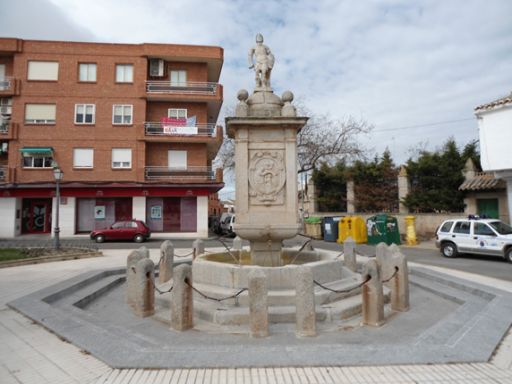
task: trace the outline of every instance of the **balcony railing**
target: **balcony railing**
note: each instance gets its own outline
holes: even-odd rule
[[[11,88],[13,84],[13,79],[10,77],[5,77],[2,79],[0,79],[0,91],[5,91],[11,89]]]
[[[175,180],[198,181],[208,181],[215,180],[215,174],[211,167],[194,166],[184,167],[151,166],[145,168],[145,178],[148,180]]]
[[[154,94],[188,94],[211,95],[215,95],[217,90],[217,83],[209,82],[192,82],[174,83],[170,81],[146,81],[146,89],[147,93]]]
[[[215,124],[197,124],[194,126],[173,126],[166,123],[156,122],[144,122],[145,130],[145,134],[149,136],[190,136],[215,137],[216,130],[215,129]]]
[[[5,181],[7,178],[7,174],[8,170],[7,166],[0,166],[0,181]]]

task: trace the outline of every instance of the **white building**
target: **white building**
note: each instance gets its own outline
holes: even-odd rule
[[[490,171],[495,173],[495,176],[505,180],[507,184],[507,196],[508,202],[509,218],[512,218],[512,92],[510,94],[489,103],[481,105],[475,108],[475,114],[478,120],[481,156],[481,164],[484,171]]]

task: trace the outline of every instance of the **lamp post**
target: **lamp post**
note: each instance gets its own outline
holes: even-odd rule
[[[64,174],[61,169],[56,165],[53,170],[54,177],[56,182],[56,209],[54,233],[54,247],[57,251],[60,247],[60,240],[59,236],[60,232],[59,223],[59,219],[60,197],[60,182],[62,179]]]

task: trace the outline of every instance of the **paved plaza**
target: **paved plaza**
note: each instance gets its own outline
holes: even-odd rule
[[[0,383],[232,383],[407,383],[512,383],[512,335],[510,331],[489,363],[444,364],[434,365],[407,365],[348,367],[344,364],[319,367],[300,366],[272,368],[208,369],[113,369],[85,352],[64,341],[27,318],[7,307],[6,303],[54,284],[86,272],[106,268],[124,267],[127,250],[107,250],[104,258],[85,259],[2,269],[0,271]],[[512,292],[512,283],[465,273],[432,267],[436,272],[449,273],[460,278]],[[151,258],[156,262],[159,256],[159,249],[151,250]],[[194,360],[194,355],[190,354],[189,359]]]

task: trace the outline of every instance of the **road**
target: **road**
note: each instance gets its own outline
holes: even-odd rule
[[[407,255],[409,261],[415,263],[453,269],[508,281],[512,281],[512,263],[508,263],[501,258],[472,255],[463,255],[453,259],[446,258],[441,255],[437,249],[431,249],[406,247],[402,247],[403,253]],[[17,240],[0,240],[0,248],[5,248],[13,246],[40,246],[41,243],[46,243],[48,247],[52,245],[50,241],[15,239]],[[141,246],[139,244],[124,242],[107,242],[109,243],[98,244],[100,249],[135,249]],[[312,243],[315,248],[342,252],[343,248],[342,245],[335,243],[315,240]],[[76,243],[94,246],[97,245],[87,238],[73,239],[63,239],[63,246],[69,246]],[[367,245],[358,245],[356,249],[359,253],[366,255],[375,255],[375,247]],[[185,240],[171,240],[176,248],[191,248],[193,239]],[[164,239],[153,238],[143,244],[145,246],[152,249],[159,248]],[[296,246],[304,243],[307,239],[299,236],[293,239],[285,241],[285,246]],[[223,245],[212,237],[211,239],[205,241],[205,247],[222,247]],[[222,239],[229,247],[232,243],[232,239]]]

